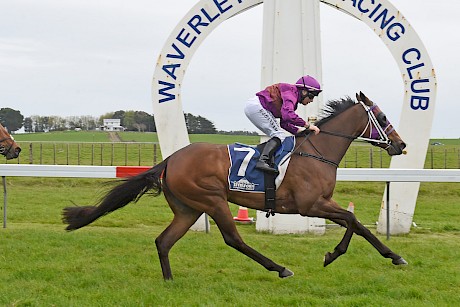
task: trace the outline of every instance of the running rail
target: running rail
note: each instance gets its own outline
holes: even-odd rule
[[[0,164],[0,175],[3,179],[4,198],[3,215],[3,228],[6,228],[7,210],[7,200],[6,177],[57,177],[80,178],[122,178],[135,175],[145,171],[151,168],[151,166],[86,166],[64,165],[40,165],[18,164]],[[393,169],[371,168],[337,168],[337,181],[363,181],[386,182],[388,191],[386,203],[388,215],[390,211],[389,192],[389,186],[390,182],[460,182],[460,169]],[[389,217],[387,217],[387,240],[389,237]]]
[[[85,178],[121,178],[138,174],[151,168],[151,166],[87,166],[65,165],[41,165],[19,164],[0,164],[0,176],[5,177],[11,176],[28,177],[62,177]],[[460,169],[394,169],[372,168],[338,168],[337,173],[337,181],[366,181],[389,182],[460,182]]]

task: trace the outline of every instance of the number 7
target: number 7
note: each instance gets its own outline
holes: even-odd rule
[[[253,148],[247,147],[243,147],[241,148],[234,148],[235,151],[246,152],[248,152],[247,153],[241,164],[237,175],[240,176],[245,176],[246,171],[248,166],[251,159],[255,153],[255,151]]]

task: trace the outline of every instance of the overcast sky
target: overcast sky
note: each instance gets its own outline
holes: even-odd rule
[[[119,110],[139,110],[152,113],[151,82],[157,58],[167,38],[181,19],[198,0],[14,0],[0,2],[0,106],[19,110],[25,117],[33,115],[58,115],[62,116],[83,115],[97,116]],[[262,9],[260,5],[221,24],[202,44],[194,56],[185,75],[182,93],[184,111],[205,117],[212,121],[219,130],[256,130],[245,117],[243,107],[245,100],[259,90],[260,84]],[[362,90],[384,110],[397,127],[401,105],[393,101],[403,101],[403,85],[399,70],[389,51],[375,34],[361,21],[321,4],[321,27],[324,100],[342,97]],[[438,92],[432,137],[460,138],[458,90],[459,84],[457,73],[460,67],[460,20],[458,16],[460,0],[392,0],[393,5],[400,10],[419,35],[428,51],[437,74]]]

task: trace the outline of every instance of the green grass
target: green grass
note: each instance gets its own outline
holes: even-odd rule
[[[99,131],[63,131],[61,132],[38,133],[15,134],[14,137],[17,142],[37,141],[44,142],[109,142],[109,137],[107,132]]]
[[[379,234],[380,239],[409,262],[409,267],[394,267],[388,259],[383,258],[360,236],[352,239],[348,252],[326,268],[321,267],[324,253],[333,249],[345,232],[342,228],[328,229],[325,235],[273,235],[255,232],[255,225],[237,225],[244,240],[258,251],[295,272],[295,277],[280,280],[276,273],[267,271],[255,262],[225,245],[216,226],[212,223],[210,234],[189,231],[172,249],[170,256],[175,282],[164,282],[153,241],[170,222],[172,215],[163,197],[143,197],[140,201],[103,217],[90,226],[71,233],[65,232],[60,220],[61,209],[75,202],[80,205],[92,204],[104,191],[103,180],[50,178],[7,178],[8,198],[8,227],[0,230],[0,306],[437,306],[459,306],[458,287],[460,283],[460,216],[458,212],[459,184],[422,183],[414,219],[418,226],[407,235],[391,237],[389,241]],[[377,220],[384,186],[379,183],[361,183],[339,182],[335,192],[335,199],[345,207],[352,200],[355,204],[355,213],[364,224],[371,225]],[[236,216],[237,206],[231,205],[232,212]],[[254,210],[250,210],[250,215],[255,216]]]
[[[173,216],[162,196],[155,198],[145,196],[140,201],[108,215],[85,228],[71,233],[66,233],[60,219],[61,209],[74,203],[81,205],[91,204],[104,193],[103,180],[92,179],[44,178],[8,178],[8,227],[0,230],[0,306],[253,306],[459,306],[460,264],[460,222],[459,207],[460,191],[458,183],[421,183],[414,219],[417,226],[408,235],[394,236],[388,241],[380,234],[380,239],[409,262],[408,267],[396,267],[382,257],[362,238],[354,236],[347,252],[327,268],[322,268],[323,254],[337,246],[345,231],[341,228],[329,228],[324,235],[273,235],[255,232],[255,225],[237,225],[244,240],[258,251],[295,272],[295,277],[280,280],[276,273],[268,272],[259,265],[226,245],[213,222],[210,234],[190,232],[173,247],[170,256],[175,282],[163,282],[154,240],[170,222]],[[110,144],[106,132],[71,132],[16,135],[16,140],[24,147],[19,162],[28,164],[31,141],[50,141],[47,151],[42,150],[42,162],[48,164],[73,164],[118,165],[150,165],[154,159],[152,142],[157,142],[156,133],[123,132],[119,134],[124,143]],[[355,212],[360,221],[375,232],[385,183],[366,183],[338,182],[334,198],[345,208],[350,200],[355,203]],[[447,159],[449,168],[459,168],[459,140],[432,140],[446,145],[430,146],[426,164],[441,168]],[[353,161],[358,157],[359,167],[387,167],[390,159],[369,145],[357,143],[346,154],[347,167],[355,167]],[[236,142],[257,144],[258,136],[190,135],[191,142],[207,142],[224,144]],[[34,142],[32,152],[34,163],[40,160],[38,146]],[[238,206],[230,204],[233,215],[237,214]],[[72,153],[79,151],[81,155],[80,163]],[[126,142],[150,142],[127,146]],[[255,210],[249,209],[250,215],[255,217]],[[156,158],[161,161],[159,149]]]

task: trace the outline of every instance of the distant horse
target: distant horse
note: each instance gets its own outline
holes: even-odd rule
[[[14,139],[2,125],[0,123],[0,154],[6,157],[7,160],[13,159],[18,157],[20,152],[21,152],[21,148],[19,146],[14,140]]]
[[[230,164],[227,146],[202,143],[195,143],[177,151],[159,164],[142,174],[126,179],[120,184],[112,189],[96,206],[68,207],[63,210],[63,222],[68,224],[66,230],[74,230],[89,224],[97,219],[138,199],[151,189],[158,196],[162,191],[174,214],[172,222],[155,240],[164,279],[173,279],[168,254],[173,245],[180,239],[202,214],[206,213],[213,218],[227,244],[254,260],[270,271],[276,271],[282,279],[294,274],[290,270],[272,261],[244,243],[237,230],[227,202],[259,210],[264,210],[264,193],[247,193],[229,190],[228,177]],[[353,140],[359,138],[385,149],[389,155],[401,155],[406,145],[378,106],[374,105],[364,94],[356,94],[358,103],[349,98],[328,102],[323,111],[323,118],[316,123],[321,129],[321,134],[296,137],[296,147],[293,153],[284,179],[276,193],[276,212],[328,219],[347,228],[344,237],[331,253],[326,253],[324,260],[324,267],[346,252],[353,233],[363,236],[383,257],[392,259],[392,263],[396,265],[408,264],[403,258],[392,251],[358,221],[354,214],[340,207],[332,198],[336,182],[337,167]]]

